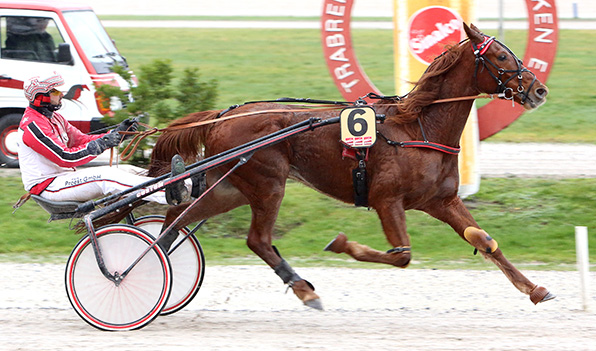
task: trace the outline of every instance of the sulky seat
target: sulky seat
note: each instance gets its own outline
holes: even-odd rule
[[[72,201],[55,201],[49,200],[37,195],[31,195],[31,198],[41,207],[51,215],[49,221],[56,220],[72,218],[79,218],[83,216],[83,213],[78,213],[77,210],[81,203]]]

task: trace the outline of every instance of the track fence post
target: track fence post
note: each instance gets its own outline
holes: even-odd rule
[[[591,300],[589,285],[589,261],[588,238],[588,234],[587,227],[583,226],[576,226],[575,229],[576,251],[577,263],[580,280],[580,287],[583,310],[586,311],[590,310],[590,298]]]

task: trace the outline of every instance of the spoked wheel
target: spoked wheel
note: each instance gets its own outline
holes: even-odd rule
[[[65,278],[67,295],[72,306],[82,319],[96,328],[110,331],[140,329],[158,316],[167,303],[172,287],[172,269],[167,255],[158,245],[151,249],[118,284],[105,277],[99,269],[90,237],[85,235],[74,248],[67,262]],[[119,224],[101,227],[96,231],[97,239],[107,270],[112,274],[122,274],[154,242],[154,238],[144,230],[128,225]]]
[[[167,304],[161,312],[162,315],[172,314],[180,310],[190,303],[196,295],[201,287],[205,270],[205,261],[203,251],[199,241],[193,233],[184,240],[185,236],[191,231],[185,227],[179,231],[179,235],[172,245],[168,254],[173,273],[173,288]],[[160,234],[165,217],[160,215],[151,215],[138,218],[134,222],[135,226],[144,230],[156,237]]]

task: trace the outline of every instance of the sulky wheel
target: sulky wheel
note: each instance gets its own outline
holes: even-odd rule
[[[99,268],[90,237],[87,235],[80,240],[73,250],[67,262],[65,278],[67,295],[72,306],[82,319],[98,329],[111,331],[139,329],[148,324],[159,315],[166,305],[172,286],[172,271],[167,254],[157,245],[151,249],[147,253],[118,284],[104,276]],[[101,227],[96,231],[98,243],[108,272],[112,274],[121,274],[129,268],[154,241],[153,237],[145,231],[134,226],[119,224]]]
[[[192,234],[182,241],[190,231],[186,227],[181,230],[176,240],[172,245],[168,254],[173,272],[173,288],[167,304],[161,313],[163,315],[171,314],[180,310],[190,303],[196,295],[201,287],[205,270],[205,261],[203,251],[198,239]],[[148,232],[157,238],[160,234],[165,217],[160,215],[150,215],[135,219],[134,225]]]

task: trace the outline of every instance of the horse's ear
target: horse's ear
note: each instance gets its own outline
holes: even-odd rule
[[[481,34],[485,34],[483,32],[472,23],[470,23],[470,28],[475,31],[476,31]]]
[[[477,28],[477,27],[472,24],[471,23],[471,28],[464,22],[463,24],[465,32],[470,40],[475,43],[478,44],[482,43],[484,40],[484,36]]]

